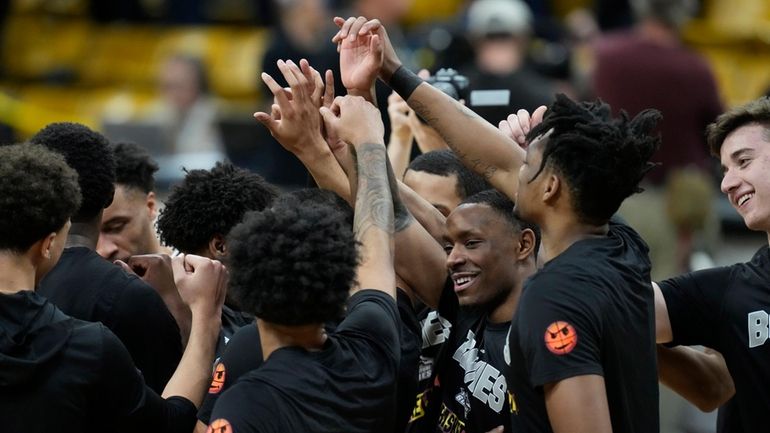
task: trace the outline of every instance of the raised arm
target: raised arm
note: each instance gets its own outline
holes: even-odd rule
[[[487,179],[491,184],[511,198],[515,198],[518,185],[518,172],[526,154],[515,142],[459,102],[423,81],[402,66],[389,40],[385,29],[378,20],[372,20],[361,23],[362,18],[345,20],[335,17],[335,22],[340,28],[333,42],[376,34],[383,41],[383,61],[377,75],[407,101],[408,105],[439,133],[447,144],[467,166]],[[360,58],[360,63],[364,65],[365,58]],[[365,65],[373,65],[370,61]]]
[[[271,75],[263,73],[261,77],[275,97],[271,113],[258,112],[253,115],[257,120],[269,129],[273,137],[287,150],[294,154],[305,166],[318,185],[335,192],[344,197],[350,197],[349,185],[344,173],[330,150],[321,128],[322,123],[318,109],[323,105],[330,106],[334,96],[334,81],[330,70],[326,72],[326,85],[322,80],[319,73],[303,59],[298,66],[292,61],[279,61],[278,66],[290,87],[288,91],[280,86]]]
[[[188,305],[192,313],[191,329],[188,344],[176,371],[167,384],[162,395],[165,398],[176,396],[184,397],[199,407],[210,382],[212,362],[221,325],[221,309],[225,298],[227,283],[227,272],[220,262],[193,255],[180,255],[172,260],[175,281],[181,297]]]
[[[326,128],[333,130],[340,139],[349,144],[352,157],[356,161],[355,168],[349,175],[351,189],[356,198],[355,203],[354,230],[357,241],[360,242],[360,262],[357,274],[358,289],[370,288],[382,291],[395,298],[396,294],[393,249],[394,215],[392,198],[388,180],[387,157],[383,139],[384,131],[379,112],[376,108],[361,97],[347,96],[335,101],[334,111],[323,107],[321,111]]]

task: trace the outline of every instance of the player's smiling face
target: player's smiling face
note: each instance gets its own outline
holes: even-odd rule
[[[516,284],[516,252],[518,235],[507,220],[486,204],[463,204],[456,208],[447,219],[447,235],[443,245],[447,253],[447,267],[460,303],[462,306],[485,305],[505,297]]]
[[[724,174],[721,184],[721,189],[727,196],[732,205],[742,217],[747,227],[752,230],[770,232],[770,131],[758,123],[750,123],[735,130],[726,137],[720,150],[721,162]]]

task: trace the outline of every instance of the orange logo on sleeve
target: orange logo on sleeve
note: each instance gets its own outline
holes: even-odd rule
[[[213,421],[209,426],[206,433],[232,433],[233,431],[230,423],[225,419],[221,418]]]
[[[555,355],[563,355],[572,351],[577,344],[578,338],[576,331],[572,325],[563,321],[557,321],[548,326],[545,333],[544,339],[546,347]]]
[[[214,369],[212,381],[209,389],[208,393],[212,394],[216,394],[220,392],[223,388],[226,375],[225,367],[223,363],[219,362]]]

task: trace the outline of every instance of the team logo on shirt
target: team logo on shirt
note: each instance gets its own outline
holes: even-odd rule
[[[225,419],[221,418],[213,421],[209,426],[206,433],[232,433],[233,431],[231,424]]]
[[[467,393],[465,388],[461,388],[459,393],[455,396],[455,400],[463,407],[464,412],[464,416],[467,420],[471,408],[471,404]]]
[[[500,413],[506,401],[507,382],[504,375],[494,366],[479,358],[480,351],[477,345],[474,332],[469,330],[465,341],[458,348],[452,356],[465,373],[463,380],[467,388],[468,393],[465,400],[472,396],[480,401],[496,413]]]
[[[547,326],[544,337],[545,344],[549,351],[556,355],[564,355],[570,353],[576,345],[578,340],[578,336],[576,331],[572,325],[567,322],[561,321],[557,321]]]
[[[212,377],[212,381],[208,392],[211,394],[218,394],[223,388],[226,375],[226,371],[225,366],[222,362],[218,362],[215,367]]]
[[[446,341],[450,334],[452,325],[451,323],[439,315],[437,311],[434,310],[429,312],[425,319],[421,320],[422,344],[422,349],[423,349],[440,344]]]
[[[758,310],[750,313],[748,313],[748,336],[749,348],[752,348],[764,345],[767,340],[770,339],[770,314],[769,314],[762,310]]]

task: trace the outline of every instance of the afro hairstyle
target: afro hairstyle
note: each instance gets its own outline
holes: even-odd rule
[[[147,193],[153,191],[155,187],[154,177],[154,173],[159,170],[159,166],[151,157],[148,151],[143,147],[137,144],[129,142],[121,142],[113,145],[112,148],[116,165],[116,178],[115,183]]]
[[[77,174],[66,162],[63,156],[40,145],[28,144],[0,146],[0,149],[0,193],[0,250],[8,250],[18,253],[24,253],[37,241],[62,228],[67,221],[80,208],[81,197]]]
[[[199,169],[188,171],[182,183],[173,187],[169,197],[159,215],[157,226],[162,242],[184,253],[197,253],[206,246],[215,235],[226,236],[233,227],[240,222],[248,211],[258,211],[268,207],[279,192],[261,176],[244,169],[236,167],[228,162],[219,162],[210,170]]]
[[[108,140],[102,135],[83,125],[75,123],[64,122],[49,124],[30,139],[32,143],[39,144],[62,154],[68,165],[76,171],[82,196],[82,200],[80,208],[72,219],[77,222],[84,222],[93,220],[103,209],[110,205],[114,196],[115,164]]]
[[[243,309],[270,323],[289,326],[297,326],[327,322],[342,317],[344,305],[356,276],[357,258],[357,244],[350,226],[340,211],[329,204],[299,201],[296,197],[287,196],[277,201],[272,207],[259,212],[249,212],[242,223],[233,228],[227,240],[229,252],[227,262],[230,274],[229,288]]]
[[[350,204],[337,194],[328,190],[316,188],[306,188],[288,192],[281,195],[275,200],[275,204],[288,200],[297,200],[304,204],[308,203],[317,204],[326,204],[336,209],[341,212],[342,216],[352,230],[354,218],[354,211]]]
[[[534,252],[536,256],[540,243],[540,231],[538,226],[520,219],[518,217],[514,211],[515,203],[502,193],[494,189],[489,189],[484,191],[477,193],[463,200],[459,205],[468,204],[480,204],[488,206],[506,220],[515,230],[520,231],[525,229],[529,229],[533,231],[535,235],[535,245]]]
[[[576,102],[560,93],[548,110],[542,122],[530,131],[527,138],[529,142],[551,131],[542,142],[542,162],[537,172],[529,182],[533,181],[548,165],[562,176],[571,194],[573,207],[579,219],[585,223],[597,225],[605,224],[618,209],[625,198],[642,190],[638,185],[646,173],[656,165],[649,161],[660,145],[660,136],[651,134],[662,115],[656,110],[644,110],[631,120],[623,110],[618,118],[612,118],[610,106],[600,100],[592,102]]]
[[[461,200],[482,191],[487,190],[493,187],[480,176],[471,170],[464,166],[454,152],[448,149],[442,149],[424,153],[416,157],[408,166],[408,170],[419,171],[441,176],[447,177],[453,174],[457,177],[456,193]]]

